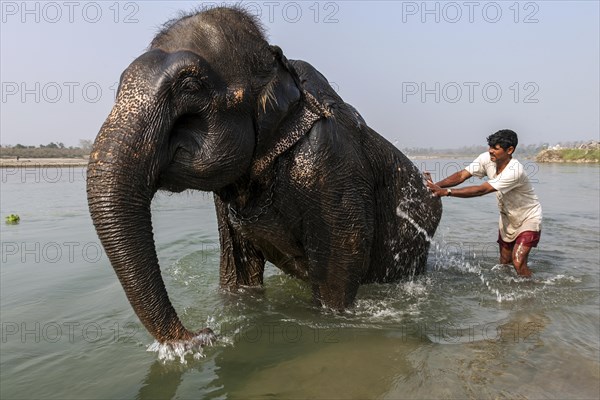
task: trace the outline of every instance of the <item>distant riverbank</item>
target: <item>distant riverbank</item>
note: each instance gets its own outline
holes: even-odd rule
[[[0,159],[0,168],[44,168],[53,167],[57,168],[66,167],[86,167],[88,163],[88,157],[83,158],[22,158]]]
[[[600,163],[600,145],[597,141],[577,148],[553,148],[541,150],[535,157],[526,155],[525,156],[517,154],[517,158],[522,159],[535,159],[536,162],[543,163]],[[41,168],[82,167],[87,167],[89,156],[85,156],[70,158],[50,158],[22,157],[0,158],[0,168]],[[461,155],[442,152],[438,153],[434,151],[428,154],[406,154],[410,159],[417,160],[422,160],[442,158],[474,158],[477,154],[467,154]]]
[[[600,142],[591,142],[576,148],[553,148],[542,150],[536,157],[536,161],[540,163],[600,163]]]

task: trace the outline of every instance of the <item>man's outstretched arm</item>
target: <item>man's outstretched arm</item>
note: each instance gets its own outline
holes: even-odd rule
[[[472,197],[476,197],[497,191],[487,181],[480,185],[464,187],[465,188],[451,189],[445,188],[433,183],[428,180],[427,185],[433,194],[435,196],[440,197],[447,196],[467,198]],[[444,182],[445,180],[440,182]]]
[[[439,188],[444,188],[453,187],[462,183],[473,175],[465,169],[463,169],[436,183],[435,185],[441,187]]]

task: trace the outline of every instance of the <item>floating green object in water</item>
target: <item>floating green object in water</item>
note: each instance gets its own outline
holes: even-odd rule
[[[9,224],[17,224],[20,222],[20,218],[19,215],[15,214],[11,214],[6,217],[6,223]]]

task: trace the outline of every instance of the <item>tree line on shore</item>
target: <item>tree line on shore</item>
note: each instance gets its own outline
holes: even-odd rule
[[[439,149],[431,147],[425,148],[418,147],[406,148],[401,149],[403,153],[410,157],[413,156],[429,156],[452,157],[458,157],[462,156],[469,157],[474,157],[488,150],[488,146],[484,145],[471,145],[469,146],[465,146],[454,148]],[[519,145],[518,148],[517,153],[520,158],[528,158],[533,157],[543,149],[548,148],[548,144],[532,144],[528,145]]]
[[[80,145],[76,147],[73,146],[67,147],[61,142],[51,142],[46,145],[41,144],[37,146],[18,144],[14,145],[0,146],[0,158],[80,158],[87,157],[90,153],[93,142],[92,140],[80,140]]]
[[[93,140],[81,139],[77,147],[66,147],[62,142],[51,142],[46,145],[33,146],[20,144],[0,146],[0,158],[83,158],[88,156],[91,150],[93,144]],[[463,156],[470,157],[475,156],[487,150],[487,146],[479,145],[472,145],[455,148],[441,149],[430,147],[425,148],[421,147],[403,148],[401,149],[408,157],[419,156],[456,157]],[[579,149],[592,141],[572,141],[570,142],[561,142],[553,146],[547,143],[519,145],[516,155],[520,158],[534,158],[543,151],[554,148],[569,149]]]
[[[530,159],[540,162],[581,162],[596,163],[600,162],[600,143],[596,140],[589,140],[587,141],[578,141],[560,142],[551,146],[549,143],[518,145],[515,154],[516,159]],[[486,151],[489,147],[481,145],[473,145],[450,149],[420,148],[405,148],[401,150],[409,157],[438,157],[443,158],[474,157]]]

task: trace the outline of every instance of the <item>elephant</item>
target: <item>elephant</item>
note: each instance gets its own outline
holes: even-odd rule
[[[100,129],[91,151],[87,172],[87,194],[89,210],[99,239],[134,311],[150,334],[161,344],[203,346],[215,338],[210,329],[187,330],[170,301],[159,267],[151,219],[151,201],[157,191],[181,192],[189,189],[213,193],[220,244],[220,286],[228,290],[261,285],[267,260],[286,273],[308,282],[316,306],[338,311],[352,307],[360,284],[408,279],[425,271],[430,241],[442,216],[441,200],[431,195],[419,170],[401,151],[369,127],[355,108],[344,102],[319,71],[306,61],[288,60],[279,46],[269,44],[257,18],[238,7],[217,7],[186,15],[166,23],[145,51],[122,72],[114,106]]]

